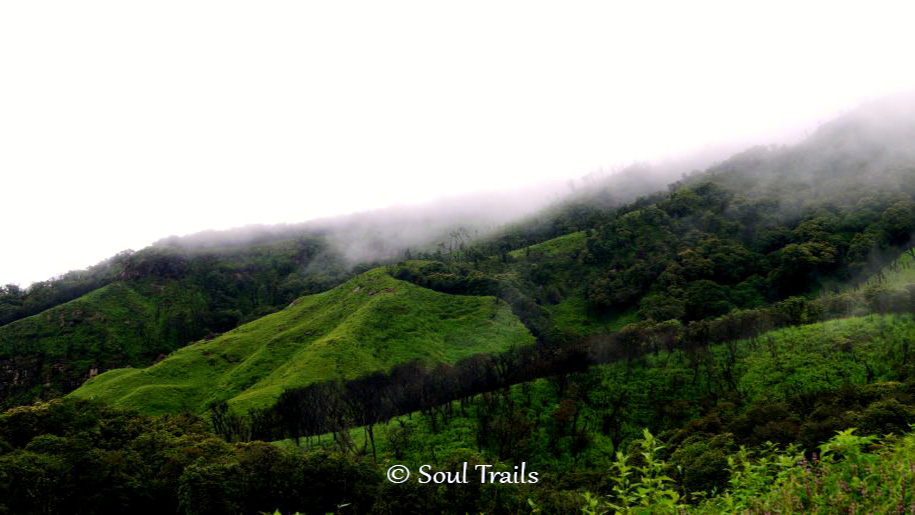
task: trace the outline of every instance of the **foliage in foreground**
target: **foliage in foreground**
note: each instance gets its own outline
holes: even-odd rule
[[[204,421],[192,415],[149,417],[77,399],[68,398],[11,409],[0,415],[0,514],[63,513],[120,513],[251,514],[273,509],[286,513],[442,513],[517,512],[524,509],[531,494],[515,485],[425,485],[412,482],[400,486],[383,480],[385,467],[361,456],[319,449],[307,451],[287,449],[265,442],[228,443],[207,430]],[[435,468],[455,470],[455,463],[442,461]],[[573,502],[560,511],[573,510],[578,504]],[[481,458],[467,455],[469,462]]]
[[[720,491],[703,492],[686,490],[676,478],[676,465],[666,444],[647,431],[607,466],[593,472],[605,477],[608,487],[596,494],[585,494],[553,474],[537,485],[423,485],[412,480],[400,485],[383,480],[383,471],[391,462],[374,463],[367,458],[319,449],[305,452],[260,442],[230,444],[206,431],[202,421],[192,416],[146,417],[71,398],[12,409],[0,416],[0,513],[162,513],[253,513],[276,509],[284,513],[515,513],[531,511],[546,513],[635,513],[890,512],[910,510],[915,500],[915,433],[896,437],[859,436],[854,429],[841,431],[809,454],[794,446],[741,447],[726,460],[727,485]],[[433,470],[455,470],[458,462],[492,463],[481,455],[469,451],[440,460]]]
[[[612,513],[634,514],[671,513],[902,513],[915,510],[915,433],[897,437],[889,435],[881,439],[874,435],[860,436],[853,427],[838,433],[808,456],[793,445],[781,450],[771,442],[754,452],[742,446],[738,453],[728,458],[729,486],[722,494],[708,496],[706,492],[690,492],[696,504],[684,504],[673,480],[663,474],[669,465],[656,457],[663,447],[650,432],[645,431],[644,438],[636,442],[637,451],[628,455],[619,453],[613,468],[613,495],[597,496],[585,492],[583,512],[589,515]]]

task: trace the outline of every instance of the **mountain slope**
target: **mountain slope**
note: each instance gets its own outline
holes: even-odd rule
[[[300,298],[283,310],[239,327],[212,340],[187,346],[147,369],[118,369],[107,372],[91,380],[71,394],[76,397],[101,399],[119,406],[135,407],[145,413],[161,413],[185,410],[201,413],[212,401],[228,401],[232,407],[243,410],[268,404],[286,388],[334,378],[351,378],[416,358],[429,362],[451,362],[479,352],[497,352],[513,346],[532,343],[534,339],[503,302],[491,297],[459,296],[440,293],[389,277],[382,269],[374,269],[326,292]]]
[[[200,316],[206,305],[199,292],[172,282],[157,283],[145,282],[132,284],[119,282],[103,287],[77,299],[57,306],[41,313],[0,327],[0,403],[28,402],[34,398],[59,395],[75,388],[94,371],[115,366],[150,363],[158,354],[170,352],[182,344],[188,325],[179,323]]]
[[[76,388],[95,372],[123,366],[148,366],[161,354],[166,354],[188,343],[229,330],[244,322],[278,310],[301,295],[326,290],[352,275],[326,247],[321,239],[299,238],[234,248],[174,249],[153,247],[134,253],[125,253],[107,265],[98,277],[86,279],[88,285],[98,283],[91,291],[34,314],[0,326],[0,407],[20,404],[64,394]],[[48,284],[40,284],[22,298],[24,312],[43,305],[37,298],[45,298],[50,302],[60,296],[80,290],[65,291]]]
[[[646,426],[657,432],[672,430],[701,415],[720,400],[729,402],[725,409],[772,403],[790,403],[834,392],[847,392],[856,388],[903,389],[899,382],[911,376],[909,343],[915,335],[915,319],[910,315],[870,315],[788,327],[767,332],[757,338],[710,345],[699,362],[690,350],[660,350],[641,359],[594,366],[573,381],[586,393],[559,390],[550,379],[539,379],[510,387],[527,418],[531,439],[523,439],[529,447],[519,454],[532,466],[546,468],[556,464],[557,457],[548,452],[549,444],[536,439],[549,437],[549,428],[564,397],[577,399],[582,426],[590,429],[584,456],[563,455],[571,467],[611,452],[614,446],[607,438],[636,438]],[[436,432],[431,431],[428,419],[418,412],[402,417],[401,422],[410,426],[416,437],[407,449],[398,449],[414,459],[421,460],[431,441],[442,454],[476,446],[475,435],[466,430],[474,425],[475,410],[487,409],[479,405],[456,415]],[[786,438],[797,439],[806,435],[811,445],[819,444],[810,434],[828,438],[833,429],[842,429],[861,422],[863,407],[842,404],[837,418],[823,421],[824,413],[802,413],[803,418],[818,419],[827,427],[803,428],[795,420]],[[730,416],[732,435],[755,445],[763,443],[772,429],[764,427],[767,420],[740,423],[733,420],[742,409]],[[386,434],[402,429],[402,424],[379,424],[377,437],[379,454],[393,453]],[[603,417],[608,411],[608,395],[617,407],[614,428],[605,427]],[[703,432],[708,426],[685,426],[683,433]],[[494,452],[498,450],[497,438],[484,434]],[[361,428],[351,432],[358,444],[363,438]],[[871,426],[866,430],[877,432],[886,428]],[[518,430],[525,426],[508,424],[508,428]],[[915,406],[915,397],[907,396],[908,403]],[[898,423],[903,430],[909,427],[905,420]],[[516,453],[515,447],[501,452]],[[881,422],[894,422],[891,416]]]
[[[777,148],[762,147],[743,152],[703,172],[694,173],[664,190],[619,207],[613,196],[580,195],[529,220],[505,228],[499,235],[477,241],[458,230],[434,250],[404,252],[404,257],[419,257],[422,261],[400,263],[391,275],[443,293],[499,296],[532,333],[544,342],[561,344],[599,332],[610,332],[639,319],[660,322],[671,319],[688,322],[765,305],[795,295],[811,295],[845,286],[873,272],[911,246],[915,223],[915,155],[909,145],[915,126],[909,111],[891,112],[872,106],[834,121],[800,144]],[[173,240],[112,261],[101,277],[134,289],[174,285],[178,303],[153,291],[147,296],[155,307],[176,313],[149,323],[165,332],[153,332],[143,360],[79,349],[105,347],[109,339],[95,336],[72,343],[50,341],[55,327],[37,328],[27,334],[3,325],[0,333],[0,375],[26,393],[9,402],[9,393],[0,389],[0,403],[23,402],[70,390],[94,368],[147,365],[161,352],[222,332],[280,308],[301,295],[324,291],[354,274],[324,234],[293,237],[293,232],[247,236],[230,232]],[[46,304],[25,302],[39,290],[24,297],[14,295],[16,317]],[[148,325],[131,317],[107,317],[108,323]],[[74,371],[58,381],[59,369]],[[377,256],[392,256],[377,248]]]

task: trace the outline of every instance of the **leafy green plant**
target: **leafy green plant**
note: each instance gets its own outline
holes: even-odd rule
[[[630,456],[618,451],[614,462],[613,495],[610,501],[604,501],[586,492],[583,496],[586,503],[582,511],[590,515],[611,512],[621,514],[674,513],[685,507],[672,479],[665,472],[667,465],[658,455],[665,448],[649,430],[645,429],[641,440],[635,442],[641,451],[635,456]],[[638,464],[629,464],[634,460]]]
[[[837,433],[834,437],[819,447],[821,455],[814,454],[809,461],[793,447],[779,452],[773,445],[763,449],[754,461],[744,448],[733,461],[731,483],[728,491],[722,495],[708,500],[696,509],[701,512],[755,512],[878,513],[903,512],[911,509],[915,498],[912,486],[915,482],[915,436],[910,434],[900,439],[887,438],[880,444],[874,435],[863,436],[854,434],[857,429],[851,428]]]
[[[729,512],[737,512],[748,509],[753,500],[768,491],[779,479],[784,479],[791,469],[799,463],[804,462],[804,455],[798,451],[797,445],[791,445],[785,450],[780,452],[775,444],[767,441],[763,448],[756,454],[757,458],[753,459],[754,454],[742,445],[737,454],[728,458],[728,465],[731,476],[729,482],[729,490],[716,499],[717,506]]]

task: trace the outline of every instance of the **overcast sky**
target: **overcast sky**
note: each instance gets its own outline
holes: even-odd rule
[[[788,140],[864,100],[915,86],[913,15],[898,3],[869,2],[843,8],[838,2],[675,2],[343,2],[121,1],[0,2],[0,282],[28,283],[92,264],[126,248],[138,249],[163,236],[256,223],[298,222],[316,217],[431,199],[448,194],[510,187],[575,176],[633,161],[676,155],[714,142],[745,141],[764,143]]]

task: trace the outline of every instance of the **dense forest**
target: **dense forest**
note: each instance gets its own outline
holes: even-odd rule
[[[796,145],[751,148],[703,169],[653,175],[639,165],[578,188],[550,206],[502,218],[498,228],[449,214],[420,236],[396,240],[370,217],[275,228],[258,228],[161,240],[147,249],[122,253],[94,267],[22,289],[11,285],[0,290],[0,444],[0,513],[116,512],[197,513],[560,513],[909,512],[915,504],[911,464],[915,456],[915,241],[915,112],[891,102],[877,102],[835,119]],[[500,472],[523,464],[541,477],[535,484],[393,484],[384,474],[394,464],[449,472],[465,464],[490,464]]]

